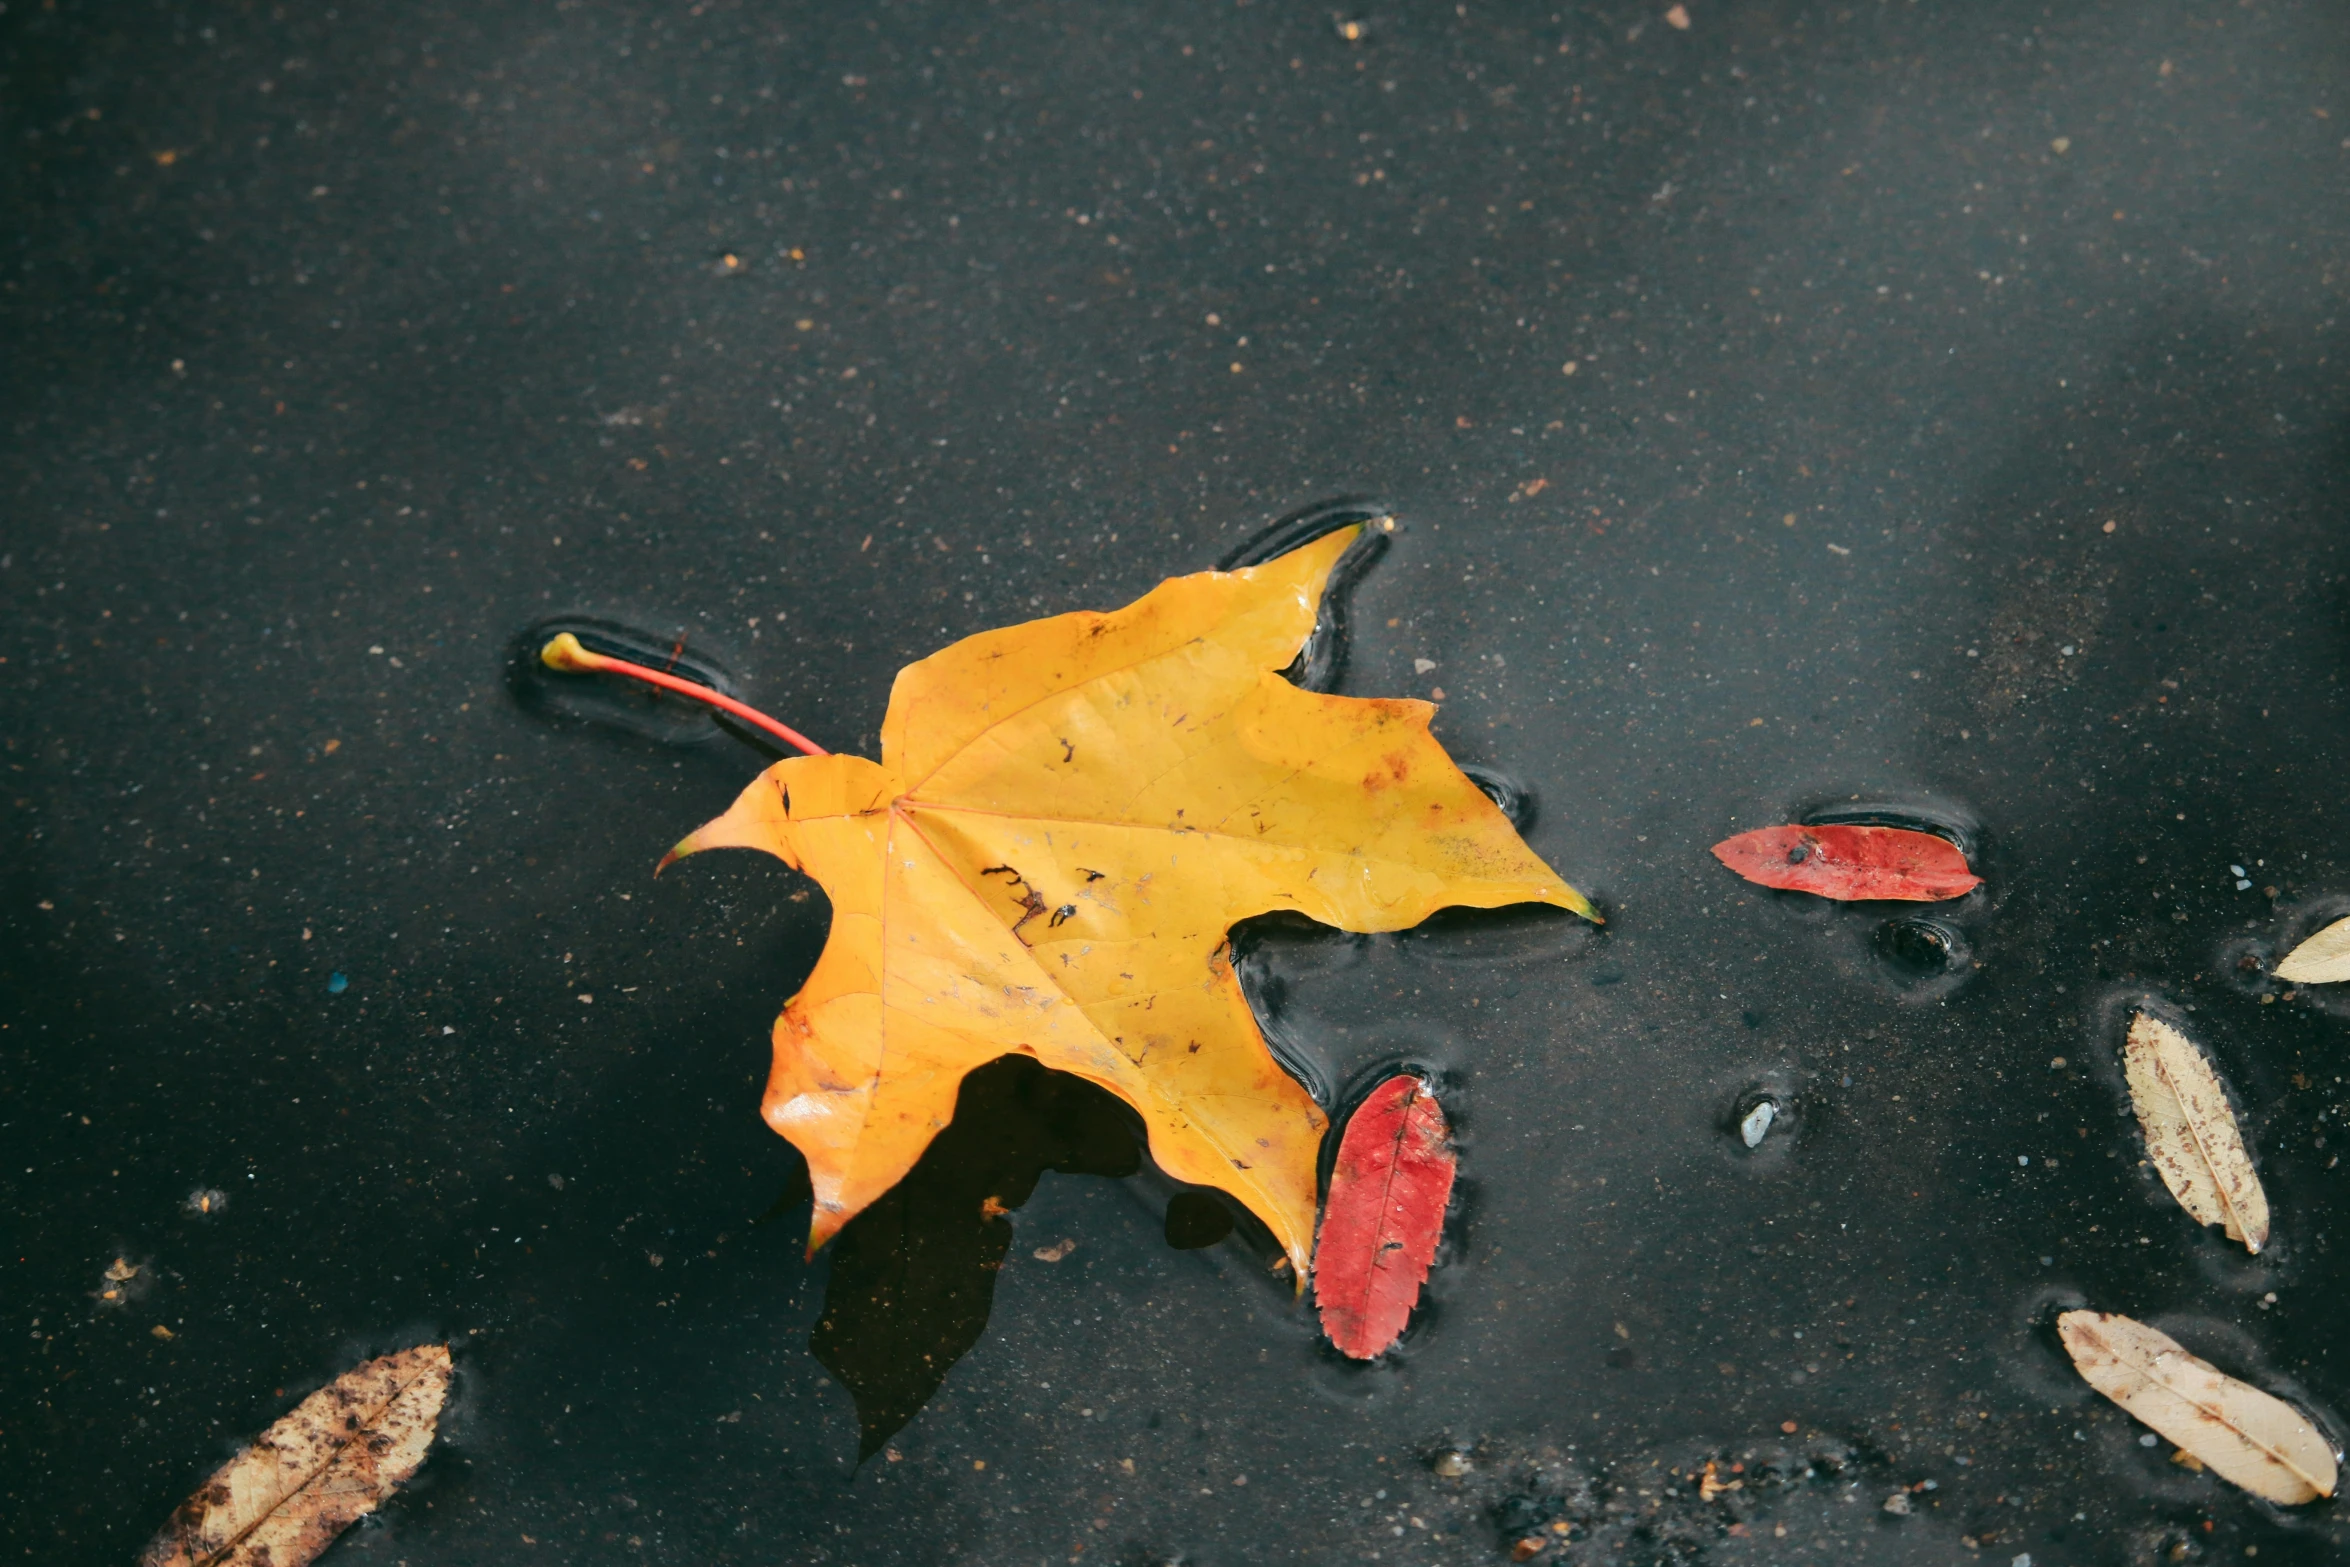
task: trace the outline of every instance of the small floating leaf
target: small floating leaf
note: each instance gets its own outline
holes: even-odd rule
[[[1381,1082],[1355,1111],[1342,1137],[1314,1257],[1314,1287],[1324,1329],[1339,1351],[1355,1359],[1373,1359],[1401,1335],[1427,1276],[1442,1229],[1457,1166],[1445,1119],[1428,1083],[1408,1073]]]
[[[2282,1400],[2218,1371],[2157,1330],[2124,1316],[2080,1310],[2065,1313],[2058,1319],[2059,1334],[2078,1371],[2091,1386],[2220,1476],[2272,1502],[2293,1506],[2333,1495],[2337,1462],[2325,1437],[2298,1411]]]
[[[2175,1027],[2143,1011],[2132,1017],[2123,1054],[2127,1080],[2151,1161],[2173,1195],[2199,1224],[2223,1223],[2229,1237],[2256,1254],[2267,1241],[2270,1225],[2269,1206],[2219,1078],[2199,1048]]]
[[[2350,918],[2344,918],[2327,925],[2294,948],[2273,970],[2277,978],[2296,983],[2334,983],[2350,980]]]
[[[1754,830],[1717,843],[1711,852],[1724,864],[1748,881],[1778,889],[1804,892],[1841,901],[1885,900],[1938,901],[1961,897],[1981,884],[1957,846],[1934,834],[1903,828],[1866,825],[1821,824],[1776,826]]]
[[[175,1513],[141,1556],[140,1567],[302,1567],[323,1552],[348,1526],[380,1505],[419,1468],[434,1438],[453,1370],[448,1347],[427,1344],[366,1362],[311,1395],[217,1472]]]

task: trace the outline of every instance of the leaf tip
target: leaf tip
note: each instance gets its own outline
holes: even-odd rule
[[[1563,887],[1560,904],[1569,911],[1596,925],[1606,925],[1606,920],[1587,896],[1571,884]]]
[[[838,1204],[828,1204],[820,1198],[812,1205],[809,1236],[804,1256],[811,1262],[816,1255],[844,1226],[849,1216],[843,1212]]]
[[[703,827],[681,839],[668,850],[654,868],[653,876],[658,877],[676,862],[714,846],[703,840],[712,823]]]

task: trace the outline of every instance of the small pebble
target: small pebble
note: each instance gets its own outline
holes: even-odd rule
[[[1757,1147],[1763,1141],[1775,1119],[1777,1113],[1775,1103],[1766,1099],[1755,1105],[1740,1122],[1740,1134],[1744,1145],[1750,1148]]]
[[[326,989],[330,995],[338,995],[344,993],[348,988],[350,982],[344,973],[338,971],[330,974]]]
[[[1882,1506],[1883,1512],[1895,1516],[1908,1516],[1912,1510],[1910,1499],[1906,1492],[1896,1492],[1886,1498]]]

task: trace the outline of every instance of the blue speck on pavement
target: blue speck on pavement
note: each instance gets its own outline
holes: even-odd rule
[[[349,980],[344,973],[338,971],[331,973],[327,985],[328,994],[338,995],[342,993],[348,988]]]

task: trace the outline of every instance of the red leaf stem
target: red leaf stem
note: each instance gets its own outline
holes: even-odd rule
[[[626,660],[589,651],[570,631],[557,635],[542,650],[541,659],[549,668],[568,673],[607,673],[625,676],[720,709],[771,734],[805,754],[815,756],[827,754],[820,746],[778,721],[737,700],[691,680]]]

